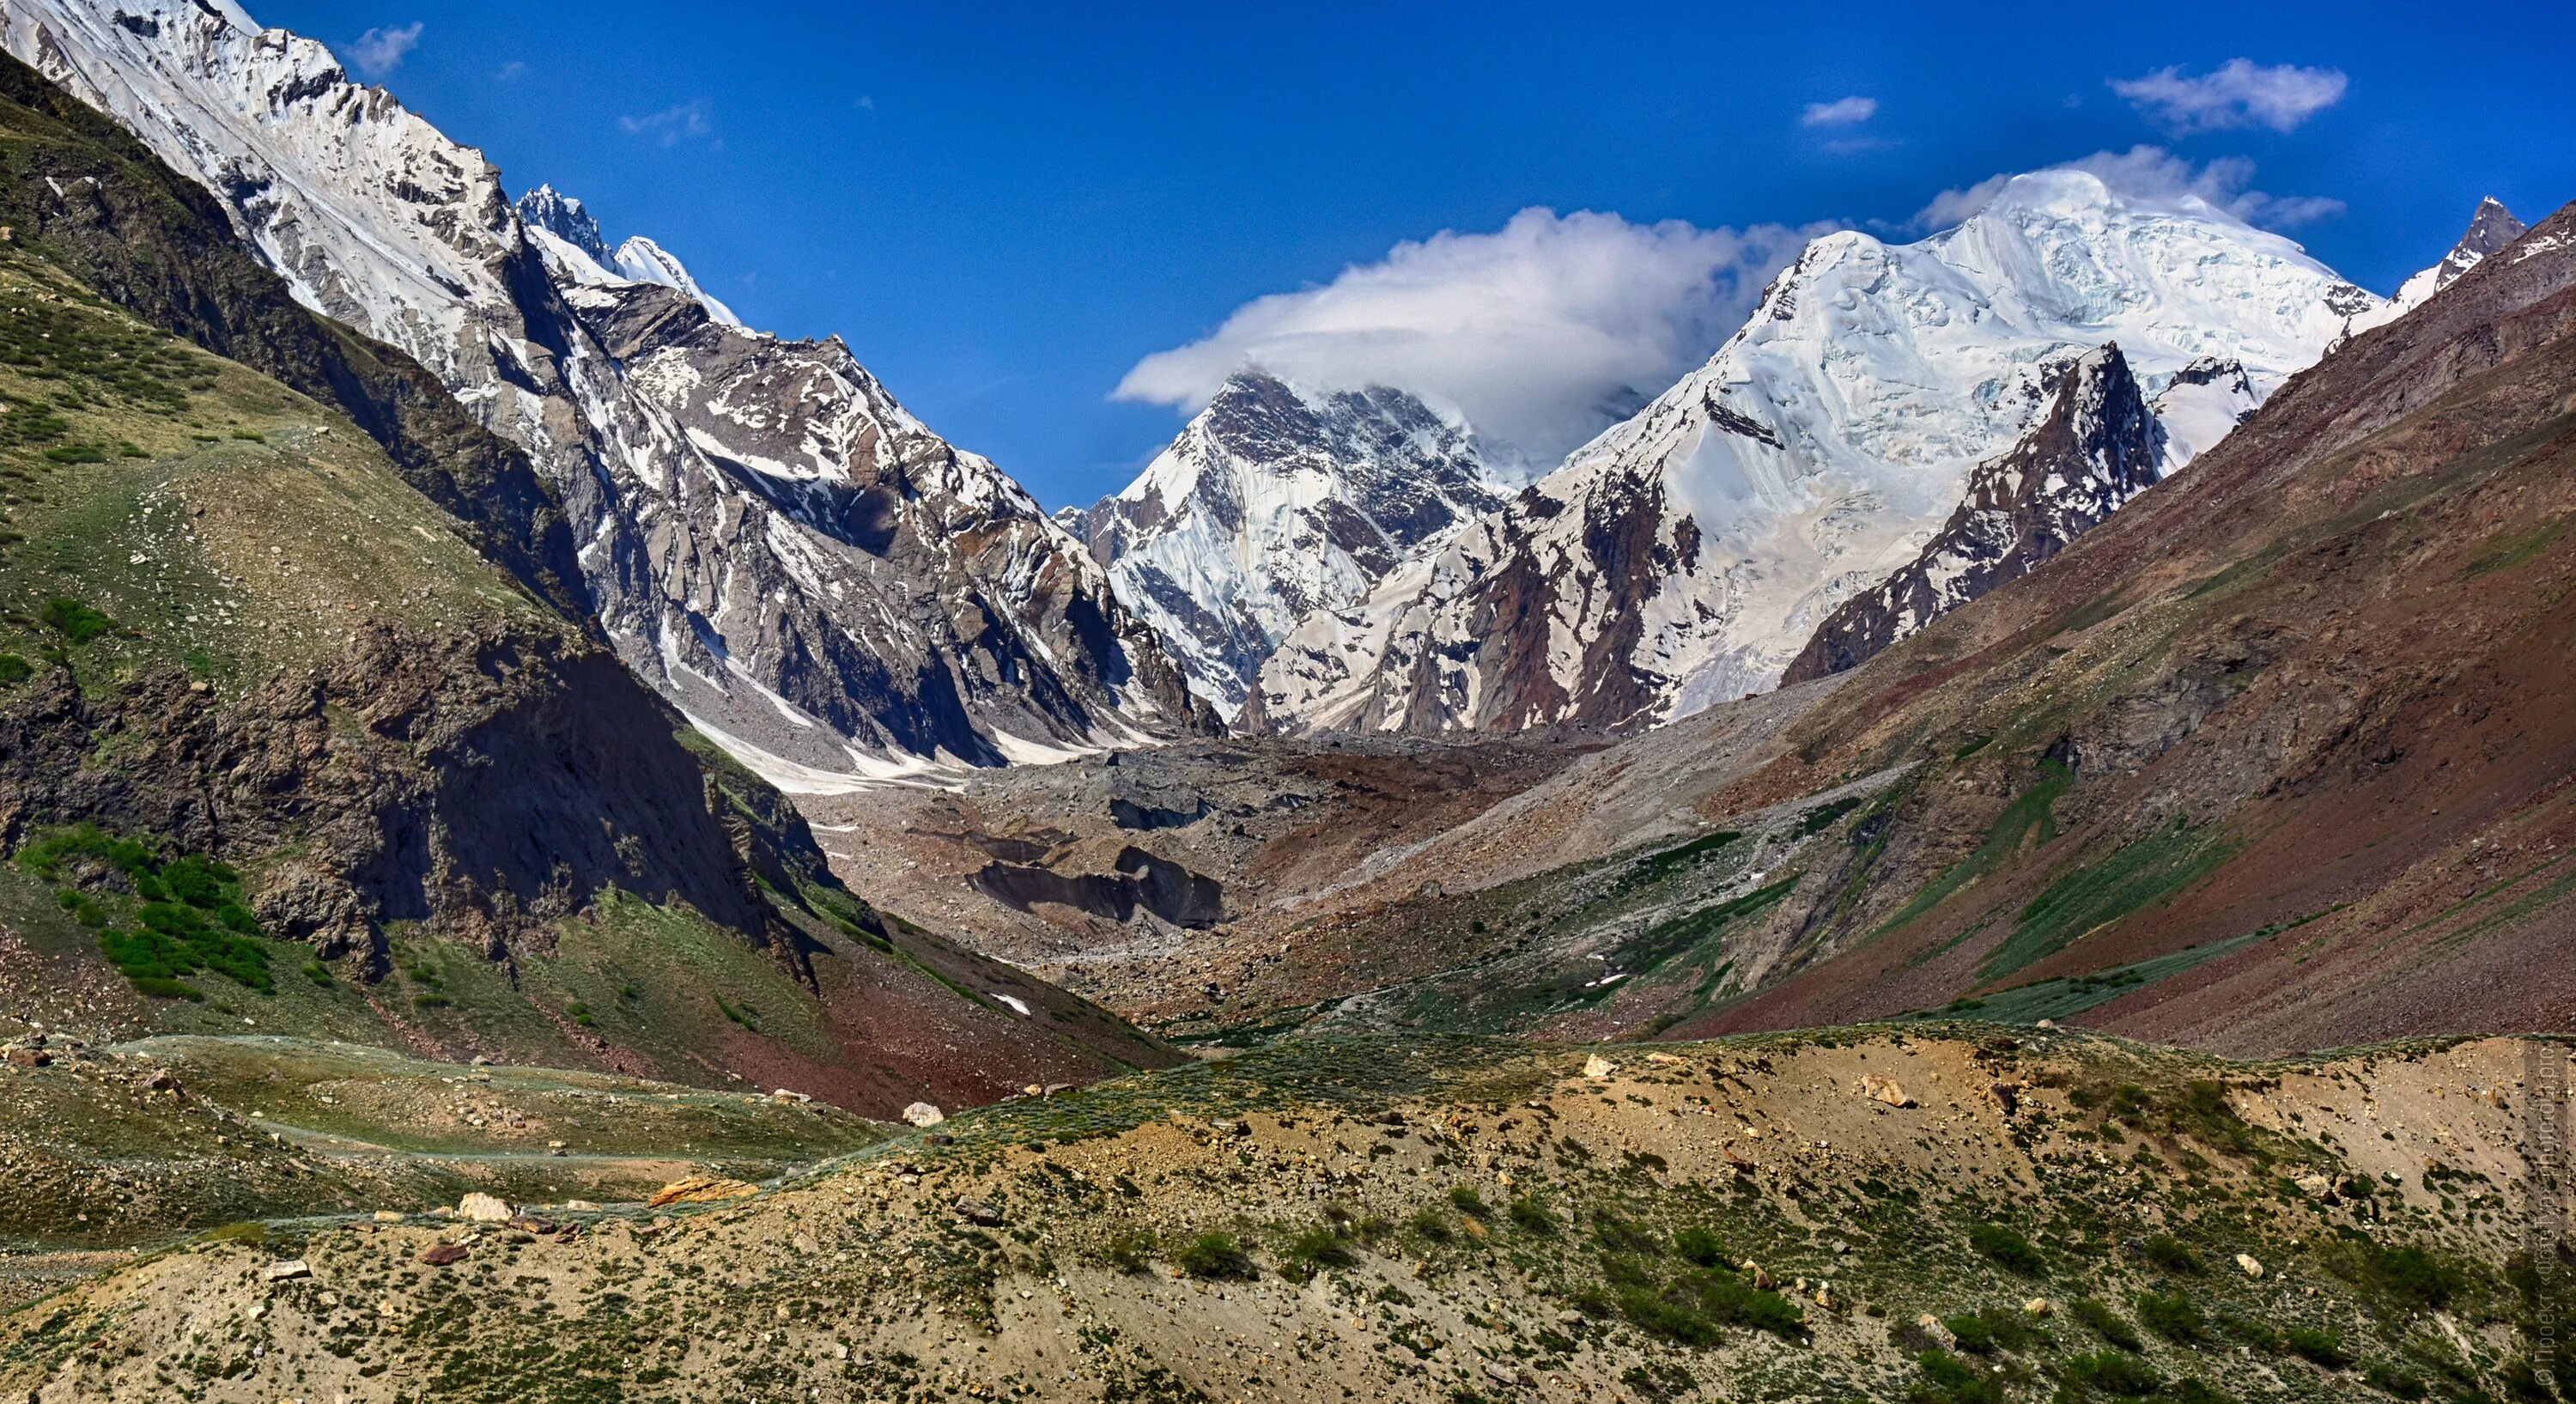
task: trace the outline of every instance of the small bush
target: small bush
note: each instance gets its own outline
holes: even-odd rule
[[[27,682],[34,674],[34,666],[22,656],[12,653],[0,653],[0,685],[13,686]]]
[[[1286,1255],[1290,1261],[1312,1268],[1333,1267],[1348,1268],[1356,1265],[1358,1259],[1340,1232],[1332,1227],[1319,1225],[1299,1232],[1289,1243]]]
[[[1596,1215],[1593,1219],[1593,1240],[1603,1252],[1635,1254],[1646,1257],[1660,1256],[1664,1251],[1664,1243],[1651,1229],[1615,1215]]]
[[[1542,1236],[1552,1236],[1560,1229],[1560,1223],[1556,1216],[1533,1196],[1520,1196],[1513,1199],[1508,1206],[1508,1215],[1512,1223],[1527,1232]]]
[[[76,645],[84,645],[109,632],[116,626],[112,618],[75,599],[58,596],[47,600],[39,614],[40,621]]]
[[[2205,1337],[2206,1328],[2202,1312],[2195,1302],[2181,1293],[2165,1294],[2148,1292],[2140,1295],[2137,1301],[2138,1316],[2147,1327],[2158,1335],[2178,1344],[2191,1344]]]
[[[2180,1239],[2170,1234],[2156,1234],[2146,1239],[2142,1246],[2143,1255],[2157,1267],[2171,1273],[2185,1274],[2199,1272],[2200,1264],[2189,1246]]]
[[[1970,1229],[1969,1243],[1979,1253],[2008,1270],[2025,1275],[2037,1275],[2045,1271],[2046,1261],[2039,1249],[2020,1233],[2000,1225],[1980,1223]]]
[[[2285,1344],[2291,1352],[2327,1370],[2341,1370],[2351,1362],[2351,1357],[2338,1334],[2325,1328],[2292,1327],[2284,1333]]]
[[[1185,1275],[1197,1278],[1217,1280],[1226,1279],[1249,1280],[1258,1276],[1258,1270],[1252,1259],[1233,1236],[1220,1232],[1210,1232],[1198,1236],[1185,1245],[1174,1258],[1174,1266]]]
[[[329,986],[334,982],[334,978],[328,966],[317,960],[308,963],[301,968],[301,973],[313,984],[319,986]]]
[[[2110,1351],[2071,1356],[2060,1366],[2062,1378],[2079,1388],[2113,1396],[2132,1397],[2155,1395],[2164,1387],[2162,1377],[2152,1366],[2134,1356]]]
[[[1407,1230],[1420,1238],[1433,1243],[1447,1243],[1455,1236],[1447,1220],[1435,1210],[1426,1208],[1411,1216],[1406,1223]]]
[[[1698,1266],[1712,1268],[1727,1265],[1729,1257],[1724,1245],[1708,1229],[1693,1226],[1674,1236],[1673,1247],[1677,1255]]]
[[[2125,1351],[2136,1352],[2143,1349],[2143,1341],[2133,1325],[2120,1316],[2107,1304],[2095,1298],[2078,1298],[2070,1304],[2070,1313],[2081,1323],[2107,1342]]]
[[[1917,1358],[1917,1377],[1909,1386],[1905,1397],[1908,1404],[2002,1404],[2005,1397],[1998,1382],[1976,1365],[1941,1349],[1923,1351]]]
[[[257,431],[246,429],[233,429],[230,437],[235,440],[254,442],[265,442],[264,435]]]
[[[1480,1220],[1489,1219],[1493,1213],[1493,1208],[1483,1200],[1478,1190],[1474,1186],[1461,1185],[1452,1188],[1449,1197],[1453,1206],[1469,1217]]]
[[[1122,1273],[1141,1276],[1149,1271],[1151,1257],[1157,1247],[1153,1234],[1140,1230],[1128,1230],[1113,1236],[1104,1248],[1102,1255],[1104,1261]]]
[[[2385,1362],[2374,1362],[2363,1374],[2365,1384],[2398,1399],[2412,1401],[2425,1399],[2429,1391],[2421,1380]]]

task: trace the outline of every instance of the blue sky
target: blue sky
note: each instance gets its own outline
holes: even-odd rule
[[[1841,6],[1235,5],[1014,6],[442,0],[247,0],[257,18],[326,40],[455,137],[486,150],[514,192],[548,181],[589,203],[613,238],[649,232],[754,325],[795,335],[841,334],[901,399],[953,442],[993,457],[1051,505],[1088,501],[1123,484],[1181,423],[1181,407],[1110,398],[1141,360],[1206,338],[1252,300],[1322,284],[1444,230],[1493,235],[1527,207],[1614,213],[1620,221],[1516,226],[1541,278],[1559,251],[1620,287],[1583,296],[1649,303],[1701,261],[1717,275],[1768,254],[1759,226],[1907,222],[1942,193],[1996,174],[2152,144],[2166,169],[2244,199],[2349,277],[2383,292],[2447,247],[2482,193],[2535,220],[2576,193],[2576,34],[2562,6]],[[1495,404],[1519,395],[1571,338],[1540,337],[1534,360],[1472,370]],[[1644,358],[1705,354],[1706,318],[1619,314],[1662,331]],[[1475,261],[1494,247],[1472,240],[1415,254],[1414,269]],[[1185,399],[1186,365],[1150,362],[1147,390]]]

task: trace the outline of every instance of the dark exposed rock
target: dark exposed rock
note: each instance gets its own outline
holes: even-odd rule
[[[1880,584],[1845,601],[1825,619],[1783,676],[1788,685],[1855,667],[1938,617],[2039,566],[2159,479],[2165,459],[2165,437],[2117,345],[2106,345],[2061,372],[2046,416],[2009,450],[1972,470],[1961,504],[1919,555]]]

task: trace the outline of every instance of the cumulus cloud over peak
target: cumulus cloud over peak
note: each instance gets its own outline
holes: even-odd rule
[[[2131,202],[2198,202],[2250,224],[2271,229],[2287,228],[2344,213],[2344,202],[2326,197],[2281,197],[2250,188],[2255,164],[2243,157],[2226,157],[2199,166],[2161,147],[2140,144],[2124,152],[2099,152],[2056,168],[2087,171],[2101,179],[2112,192]],[[1913,218],[1912,228],[1935,231],[1960,223],[1988,205],[2015,176],[2006,172],[1969,186],[1944,190]]]
[[[2113,80],[2110,87],[2147,117],[2177,133],[2184,133],[2260,126],[2287,133],[2342,98],[2349,83],[2340,70],[2287,65],[2263,66],[2239,57],[2204,75],[2187,77],[2179,67],[2167,67],[2130,80]]]
[[[1492,233],[1444,233],[1398,245],[1381,261],[1347,268],[1329,283],[1247,302],[1205,339],[1144,357],[1116,387],[1115,398],[1165,404],[1193,413],[1234,373],[1249,366],[1323,389],[1389,384],[1463,416],[1487,441],[1541,469],[1547,467],[1708,355],[1743,319],[1764,282],[1822,228],[1703,229],[1678,221],[1636,225],[1615,214],[1529,208]]]

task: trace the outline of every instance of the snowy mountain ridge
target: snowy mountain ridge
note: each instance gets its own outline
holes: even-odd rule
[[[1924,547],[1961,499],[1971,468],[2012,444],[2048,410],[2050,381],[2077,357],[2115,340],[2151,399],[2174,394],[2176,453],[2196,452],[2256,403],[2383,301],[2335,275],[2286,238],[2253,228],[2194,197],[2139,198],[2079,169],[2021,175],[1958,226],[1904,246],[1850,230],[1815,239],[1766,291],[1751,318],[1707,363],[1417,567],[1396,572],[1360,603],[1307,616],[1264,668],[1251,715],[1264,726],[1434,732],[1665,719],[1775,685],[1815,628],[1845,597],[1883,581]],[[2202,382],[2180,374],[2192,366],[2233,368]]]
[[[1382,386],[1326,391],[1248,368],[1232,378],[1128,487],[1079,515],[1077,531],[1108,569],[1122,601],[1159,631],[1196,691],[1229,717],[1241,707],[1261,664],[1301,616],[1354,602],[1405,561],[1444,545],[1468,520],[1502,505],[1493,468],[1471,430],[1404,391]]]
[[[746,327],[740,318],[701,287],[678,260],[647,236],[633,235],[611,251],[595,219],[579,199],[562,195],[548,183],[524,194],[514,206],[530,234],[540,237],[562,274],[587,285],[616,281],[657,284],[682,291],[701,303],[715,320],[736,328]]]
[[[1104,569],[990,461],[957,450],[904,411],[838,340],[799,343],[748,330],[651,240],[629,239],[612,253],[577,201],[533,191],[524,217],[481,154],[451,141],[380,88],[356,85],[322,44],[257,24],[226,0],[0,0],[0,43],[53,81],[119,120],[173,167],[202,181],[304,304],[405,351],[431,370],[485,426],[524,446],[564,499],[600,623],[628,663],[737,755],[788,788],[847,788],[951,766],[1049,758],[1201,728],[1204,716],[1148,630],[1119,604]]]

